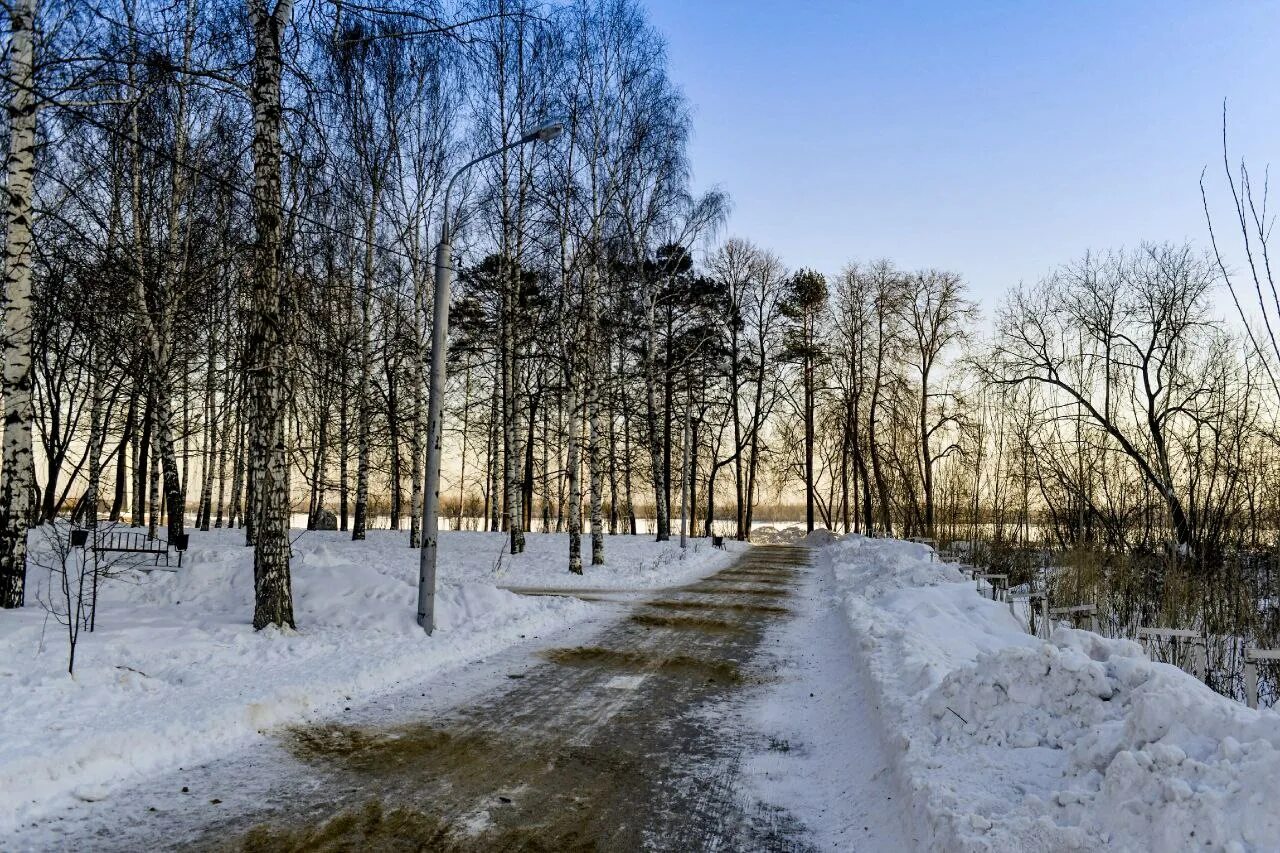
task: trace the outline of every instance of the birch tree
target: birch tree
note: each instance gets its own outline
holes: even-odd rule
[[[35,71],[36,0],[12,0],[7,4],[11,29],[8,70],[10,95],[7,111],[10,144],[6,170],[5,275],[3,330],[3,372],[0,376],[0,395],[4,402],[3,445],[0,458],[0,607],[21,607],[24,602],[28,526],[31,515],[35,476],[32,448],[31,307],[32,277],[32,204],[35,167],[37,105]]]
[[[257,505],[250,508],[256,517],[254,549],[255,606],[253,627],[294,625],[290,570],[289,513],[285,417],[287,409],[287,390],[285,340],[281,170],[282,82],[283,68],[281,45],[292,11],[292,0],[277,0],[272,8],[267,0],[247,0],[253,38],[251,102],[253,109],[254,214],[257,234],[251,301],[252,316],[247,338],[246,367],[250,391],[250,462]]]

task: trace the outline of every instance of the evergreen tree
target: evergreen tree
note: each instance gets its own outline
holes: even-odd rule
[[[822,274],[810,269],[799,269],[787,282],[785,297],[781,307],[782,313],[788,322],[784,338],[784,352],[786,357],[800,367],[802,382],[802,414],[804,429],[804,477],[806,496],[806,529],[811,533],[815,526],[815,472],[814,465],[816,373],[826,359],[821,331],[821,319],[827,303],[828,291],[826,280]]]

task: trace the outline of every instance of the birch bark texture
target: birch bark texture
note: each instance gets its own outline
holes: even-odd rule
[[[268,9],[268,0],[247,0],[254,40],[253,75],[251,94],[254,118],[254,210],[257,233],[246,363],[252,405],[250,426],[251,464],[258,459],[253,511],[257,514],[254,547],[255,610],[253,624],[256,630],[270,625],[295,627],[291,592],[286,439],[285,429],[287,390],[285,373],[282,255],[281,177],[282,71],[281,40],[289,22],[293,0],[277,0],[274,9]]]
[[[8,106],[9,152],[6,169],[8,197],[6,210],[5,281],[3,329],[3,371],[0,375],[0,395],[4,400],[3,446],[0,457],[0,607],[13,608],[24,605],[27,536],[34,485],[34,462],[32,450],[31,294],[32,288],[32,191],[35,167],[36,115],[34,60],[36,0],[17,0],[10,7],[11,32],[8,69],[12,90]]]

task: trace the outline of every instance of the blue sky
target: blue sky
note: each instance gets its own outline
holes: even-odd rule
[[[812,266],[831,275],[848,259],[893,258],[903,267],[938,266],[962,272],[982,303],[991,303],[1020,280],[1031,281],[1086,250],[1133,246],[1144,240],[1207,241],[1197,180],[1207,164],[1215,209],[1224,217],[1220,140],[1222,103],[1227,98],[1233,151],[1248,158],[1258,174],[1269,160],[1280,162],[1280,2],[853,2],[757,0],[646,0],[652,20],[668,41],[671,72],[694,106],[693,164],[698,185],[722,185],[735,201],[726,234],[747,237],[779,254],[790,267]]]

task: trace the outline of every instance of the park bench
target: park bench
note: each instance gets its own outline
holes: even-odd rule
[[[714,534],[711,536],[713,548],[724,550],[727,550],[725,543],[724,536],[722,535],[716,535]]]
[[[151,565],[137,565],[138,569],[144,571],[175,571],[182,566],[182,560],[189,541],[189,533],[179,534],[172,542],[156,537],[149,536],[145,531],[109,529],[105,530],[73,529],[71,533],[71,546],[76,547],[89,547],[101,554],[111,553],[140,555],[144,558],[151,557]],[[175,553],[177,564],[173,567],[171,560]],[[92,532],[92,544],[88,542]]]

